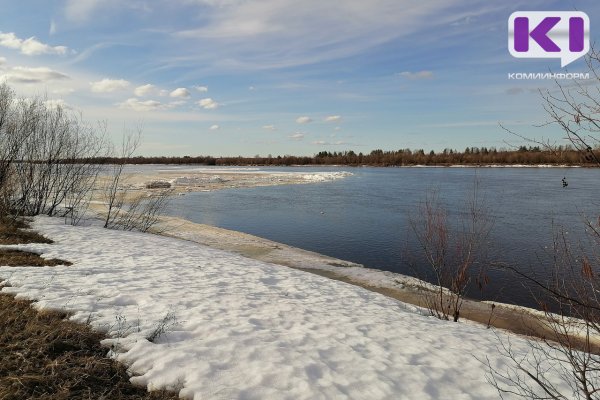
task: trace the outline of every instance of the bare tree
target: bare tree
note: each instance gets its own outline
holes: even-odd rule
[[[12,186],[11,174],[11,168],[17,157],[20,146],[20,139],[18,135],[14,119],[14,108],[15,94],[11,88],[5,83],[0,85],[0,214],[7,215],[9,211],[11,197],[9,187]]]
[[[114,227],[118,225],[117,222],[121,216],[127,195],[127,190],[122,185],[125,178],[123,172],[125,165],[126,159],[131,158],[141,143],[141,127],[134,133],[125,134],[122,139],[121,146],[118,152],[114,149],[112,151],[117,160],[112,166],[112,170],[103,192],[104,192],[104,197],[107,207],[106,215],[104,221],[104,228]]]
[[[0,87],[0,192],[5,213],[15,215],[37,215],[43,213],[53,216],[64,212],[67,199],[71,200],[71,207],[83,205],[82,201],[73,201],[73,199],[83,199],[90,190],[99,170],[94,158],[104,154],[104,142],[95,130],[60,106],[52,106],[45,98],[17,99],[11,89],[5,84]]]
[[[541,342],[532,341],[530,351],[526,358],[516,353],[506,341],[501,341],[500,349],[511,362],[510,367],[501,370],[488,364],[489,381],[498,389],[500,395],[511,394],[533,399],[600,399],[600,257],[598,253],[600,242],[600,218],[584,217],[585,238],[575,242],[570,241],[562,230],[556,233],[552,247],[552,267],[549,279],[543,280],[509,266],[504,266],[538,289],[538,306],[545,314],[541,320],[549,327],[550,335]],[[600,138],[600,53],[593,47],[586,59],[593,80],[585,82],[579,81],[563,84],[557,81],[554,89],[540,92],[544,108],[550,119],[542,126],[558,126],[565,135],[563,139],[579,153],[583,161],[600,166],[600,159],[597,152]],[[517,134],[520,138],[543,145],[546,149],[559,154],[564,147],[547,140],[533,139]],[[561,378],[561,382],[547,380],[544,373],[550,369],[555,370]]]
[[[600,257],[583,246],[572,243],[561,229],[555,236],[551,250],[552,268],[548,271],[550,278],[544,280],[510,266],[505,267],[540,290],[536,296],[538,306],[544,313],[537,319],[541,325],[547,327],[547,335],[542,340],[530,342],[530,348],[527,354],[516,353],[506,340],[501,340],[500,350],[511,362],[508,368],[501,370],[495,368],[488,362],[488,379],[498,390],[500,394],[515,394],[527,399],[600,399],[600,278],[598,268]],[[590,249],[595,250],[600,242],[597,234],[593,233],[587,238],[595,242]],[[557,379],[551,380],[546,377],[550,370]]]
[[[124,174],[124,168],[126,160],[132,157],[141,142],[141,127],[138,127],[135,132],[123,136],[121,147],[118,152],[114,151],[117,162],[111,166],[112,169],[103,191],[106,205],[106,214],[104,218],[104,227],[113,229],[147,231],[159,222],[160,215],[167,206],[172,193],[172,190],[152,190],[146,195],[142,193],[131,193],[127,182],[127,178]]]
[[[452,318],[455,322],[459,320],[461,307],[469,285],[474,280],[481,288],[486,282],[487,278],[485,274],[486,265],[483,259],[484,252],[492,226],[492,222],[484,202],[480,198],[478,184],[476,180],[471,198],[466,201],[466,208],[452,216],[440,200],[437,192],[429,193],[421,205],[416,218],[410,218],[410,224],[419,244],[429,270],[432,274],[437,287],[435,296],[426,296],[427,306],[433,316],[446,320]]]
[[[97,161],[110,155],[116,158],[102,192],[107,205],[107,212],[103,222],[105,227],[130,230],[135,229],[146,231],[158,222],[160,212],[164,209],[170,196],[170,191],[153,191],[147,196],[130,196],[125,185],[124,167],[126,162],[138,148],[141,137],[141,127],[135,132],[124,136],[118,151],[106,141],[106,122],[93,127],[59,105],[54,105],[45,98],[18,99],[8,85],[1,84],[0,92],[0,216],[36,215],[63,216],[68,223],[76,224],[87,210],[92,194],[96,188],[99,174],[103,168]]]
[[[154,191],[146,196],[138,196],[126,204],[121,211],[118,218],[114,222],[113,228],[125,230],[137,230],[143,232],[148,231],[159,223],[161,214],[167,206],[172,194],[172,190],[169,189],[165,190]]]
[[[19,143],[17,135],[15,133],[15,127],[13,119],[14,108],[13,103],[15,95],[11,88],[6,83],[0,84],[0,188],[4,187],[8,179],[8,175],[10,166],[14,161],[17,155],[19,148]]]
[[[593,46],[585,59],[591,78],[587,80],[573,80],[566,84],[556,80],[552,89],[538,90],[542,101],[542,106],[548,116],[548,120],[536,126],[540,128],[557,127],[564,133],[561,141],[542,137],[538,138],[524,135],[500,125],[507,132],[523,141],[534,144],[560,157],[566,156],[570,148],[575,149],[583,162],[600,165],[600,156],[598,152],[600,145],[600,85],[600,51]],[[566,143],[567,146],[561,145],[560,142]]]

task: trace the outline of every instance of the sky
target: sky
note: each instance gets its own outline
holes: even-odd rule
[[[42,96],[78,114],[91,123],[104,120],[112,140],[119,141],[124,132],[141,127],[144,133],[139,155],[206,155],[221,156],[312,155],[322,150],[368,152],[374,149],[463,149],[468,146],[507,147],[519,141],[501,128],[498,123],[521,134],[563,140],[558,128],[537,126],[547,121],[537,89],[553,88],[553,82],[508,80],[509,72],[587,72],[583,57],[561,69],[560,59],[516,59],[508,51],[508,17],[519,10],[585,11],[591,20],[591,41],[595,40],[595,23],[600,20],[600,3],[595,0],[549,1],[429,0],[78,0],[16,1],[0,0],[0,80],[8,82],[22,97]]]

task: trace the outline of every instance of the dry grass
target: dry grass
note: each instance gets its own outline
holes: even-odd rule
[[[0,293],[0,400],[38,399],[51,400],[76,399],[132,399],[178,399],[177,393],[163,391],[147,392],[145,388],[137,387],[131,384],[125,367],[113,360],[106,357],[108,350],[99,344],[106,336],[92,330],[89,326],[66,321],[67,314],[54,312],[39,312],[31,307],[31,302],[14,299],[11,295]],[[0,220],[0,244],[37,242],[52,243],[47,239],[33,232],[23,230],[28,228],[27,221],[19,221],[15,224],[8,224],[6,220]],[[0,265],[21,266],[72,265],[67,262],[59,260],[45,260],[36,254],[13,250],[0,250]]]
[[[45,243],[52,243],[52,241],[33,231],[28,230],[28,221],[21,219],[12,220],[14,219],[0,217],[0,244],[10,245],[11,244]]]
[[[99,333],[93,332],[89,327],[64,320],[65,314],[50,312],[38,312],[30,307],[30,302],[16,300],[10,295],[0,294],[0,400],[37,399],[178,399],[177,394],[165,392],[147,392],[145,388],[134,387],[130,382],[125,367],[106,357],[107,349],[100,346],[100,341],[105,338]]]
[[[22,219],[18,219],[0,218],[0,244],[4,245],[15,244],[40,243],[52,243],[52,241],[33,231],[29,230],[29,221]],[[36,267],[47,266],[66,265],[68,266],[72,264],[66,261],[55,259],[45,259],[37,254],[18,250],[0,249],[0,265],[5,266],[27,266]]]
[[[0,249],[0,265],[5,266],[23,266],[34,267],[49,266],[64,265],[68,266],[72,265],[70,262],[57,259],[44,259],[38,254],[16,250],[12,250]]]

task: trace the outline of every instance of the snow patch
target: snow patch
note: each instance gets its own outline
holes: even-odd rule
[[[45,256],[73,261],[73,266],[48,268],[0,267],[0,277],[12,285],[1,290],[38,301],[37,307],[60,309],[73,313],[72,320],[89,323],[95,328],[107,332],[112,337],[104,343],[112,348],[111,355],[128,366],[135,375],[132,381],[150,388],[179,388],[181,396],[189,398],[366,399],[498,399],[498,393],[486,380],[482,360],[488,359],[499,369],[507,367],[507,361],[498,354],[496,333],[476,324],[445,322],[421,315],[416,308],[364,289],[304,272],[254,260],[182,240],[132,232],[109,231],[98,226],[75,227],[62,225],[61,219],[38,217],[32,227],[56,242],[50,245],[23,245],[19,248],[41,251]],[[527,340],[512,335],[511,347],[520,356],[528,351]],[[551,368],[546,374],[556,374]]]

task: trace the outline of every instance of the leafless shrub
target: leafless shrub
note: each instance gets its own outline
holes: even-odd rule
[[[159,338],[169,331],[173,326],[177,325],[177,320],[174,311],[169,311],[158,323],[155,328],[146,338],[148,341],[153,343]]]
[[[119,152],[106,141],[106,123],[101,123],[95,126],[84,123],[81,117],[69,112],[59,105],[53,107],[45,98],[19,99],[5,83],[0,88],[0,214],[13,216],[46,214],[50,216],[63,216],[68,223],[77,224],[85,213],[98,180],[102,167],[97,161],[108,156],[119,157],[117,162],[111,166],[112,170],[106,185],[102,191],[107,205],[107,211],[103,226],[124,229],[136,229],[147,231],[157,220],[159,212],[165,207],[168,193],[153,193],[149,198],[139,198],[126,205],[128,191],[123,189],[125,160],[131,157],[140,144],[141,127],[136,133],[124,136]]]
[[[90,191],[99,169],[94,158],[104,155],[105,143],[98,131],[67,111],[61,106],[51,106],[42,96],[31,99],[18,99],[7,85],[0,86],[0,197],[5,214],[30,215],[46,214],[52,216],[64,212],[65,202],[73,210],[82,206],[86,194]]]
[[[111,166],[112,170],[108,180],[103,190],[104,197],[107,207],[106,215],[104,221],[104,227],[109,228],[118,226],[117,222],[121,217],[126,199],[127,194],[127,190],[122,187],[123,183],[126,178],[123,173],[125,165],[125,159],[130,158],[138,148],[141,141],[141,127],[134,133],[125,134],[122,139],[121,146],[118,152],[114,147],[111,152],[114,157],[118,157],[116,162]]]
[[[417,239],[426,262],[429,272],[433,274],[434,283],[437,285],[436,294],[432,296],[425,296],[426,304],[432,315],[445,320],[452,318],[455,322],[459,320],[461,307],[468,287],[474,278],[481,289],[487,281],[486,266],[482,259],[492,225],[491,219],[484,203],[480,198],[476,181],[472,196],[467,202],[466,208],[452,217],[441,201],[437,192],[432,192],[427,195],[420,207],[416,217],[410,218],[410,225]]]
[[[505,267],[541,290],[541,295],[536,295],[538,306],[543,312],[543,316],[539,319],[548,329],[549,334],[541,341],[532,341],[526,359],[512,350],[509,343],[502,340],[500,350],[511,362],[511,367],[501,371],[488,364],[488,379],[498,390],[500,394],[510,393],[533,399],[600,399],[600,299],[599,258],[595,255],[590,255],[584,246],[574,246],[567,238],[564,232],[560,231],[555,236],[552,248],[552,257],[553,263],[549,279],[543,280],[522,272],[515,268],[507,266]],[[560,381],[550,381],[543,376],[551,368]],[[589,238],[600,244],[599,237],[593,234]],[[564,387],[570,388],[566,393]]]
[[[538,306],[545,314],[543,319],[551,333],[543,342],[532,342],[528,362],[511,350],[510,343],[501,340],[501,350],[511,362],[509,368],[501,370],[488,364],[489,381],[498,389],[500,395],[511,394],[530,399],[600,399],[600,257],[597,250],[600,244],[600,226],[597,218],[585,218],[586,238],[575,242],[568,240],[563,230],[556,233],[552,246],[550,278],[543,280],[512,267],[506,267],[538,289],[542,295],[538,297]],[[600,143],[600,106],[598,84],[600,80],[600,53],[593,47],[585,60],[594,79],[591,83],[576,81],[566,85],[556,82],[556,88],[540,92],[543,106],[550,119],[543,126],[557,125],[565,135],[564,139],[574,147],[586,162],[600,166],[600,160],[595,150]],[[542,145],[545,149],[560,154],[561,147],[548,140],[533,139],[511,132],[522,139]],[[544,376],[548,369],[552,369],[560,375],[561,381],[551,381]],[[569,386],[569,390],[560,389]]]
[[[11,164],[16,158],[19,148],[19,144],[14,132],[15,128],[13,120],[13,116],[14,110],[13,103],[15,95],[11,88],[6,83],[0,84],[0,188],[4,187],[9,177],[9,172]]]
[[[119,212],[118,217],[113,220],[111,227],[130,231],[135,230],[143,232],[147,232],[160,221],[160,215],[166,207],[170,199],[172,191],[169,190],[150,193],[146,196],[138,196],[131,201],[123,205]]]
[[[129,191],[127,184],[127,178],[124,173],[125,160],[131,157],[137,149],[141,140],[141,129],[139,126],[135,133],[125,135],[122,140],[121,147],[118,153],[117,163],[112,165],[112,170],[106,185],[103,190],[105,200],[107,208],[103,227],[130,231],[135,230],[146,232],[159,222],[160,215],[168,204],[172,190],[154,190],[145,196],[139,193],[133,194]]]

